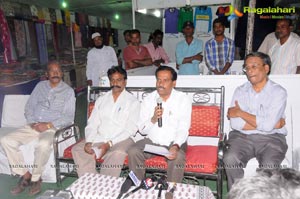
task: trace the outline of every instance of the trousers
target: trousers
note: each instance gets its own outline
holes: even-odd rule
[[[285,136],[281,134],[271,134],[267,135],[259,134],[255,134],[249,135],[243,134],[238,131],[230,131],[229,138],[226,144],[227,148],[225,151],[223,160],[228,182],[228,188],[230,189],[231,187],[237,179],[243,178],[244,174],[244,170],[243,169],[247,164],[250,159],[255,158],[258,160],[260,168],[264,168],[271,169],[280,167],[280,165],[284,158],[288,147],[286,141]]]
[[[3,148],[7,156],[9,163],[10,169],[11,167],[12,172],[22,176],[32,167],[32,181],[35,182],[39,180],[44,170],[45,166],[48,161],[51,152],[53,148],[53,139],[56,129],[54,128],[49,129],[41,133],[33,129],[28,125],[25,126],[3,137],[0,141]],[[34,161],[33,165],[25,165],[24,158],[20,149],[19,149],[21,145],[24,145],[36,139],[39,139],[35,147],[34,154]]]
[[[143,151],[146,144],[150,144],[159,146],[158,144],[154,144],[149,138],[144,138],[131,147],[128,151],[129,169],[133,171],[140,181],[141,180],[145,177],[145,160],[150,158],[154,156],[153,154],[147,153]],[[186,152],[187,146],[185,142],[177,154],[177,158],[173,160],[169,160],[167,159],[168,168],[167,169],[167,177],[168,181],[181,183],[184,175],[184,171],[186,159]]]
[[[127,151],[134,143],[134,141],[130,138],[115,144],[110,148],[102,158],[105,161],[101,164],[100,173],[100,174],[113,176],[118,177],[120,176],[121,170],[123,167],[124,161],[127,155]],[[79,177],[85,174],[86,173],[97,173],[96,168],[96,161],[94,156],[89,154],[84,151],[84,147],[86,143],[85,140],[84,140],[72,147],[72,153],[74,161],[76,165],[77,172]],[[99,146],[105,143],[94,143],[93,146]]]

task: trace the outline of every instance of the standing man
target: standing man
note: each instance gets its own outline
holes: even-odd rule
[[[152,64],[156,66],[160,66],[162,64],[168,64],[170,60],[163,47],[161,47],[163,38],[163,31],[156,29],[152,35],[153,37],[152,41],[147,44],[144,45],[147,49],[152,59]]]
[[[271,68],[271,62],[269,56],[260,52],[254,52],[247,55],[244,62],[244,70],[249,81],[236,89],[232,101],[231,106],[228,110],[228,115],[233,131],[230,132],[228,141],[226,142],[227,148],[223,158],[227,176],[229,189],[236,180],[243,177],[244,173],[243,169],[249,160],[255,157],[258,160],[260,168],[270,169],[279,167],[285,156],[288,147],[286,141],[287,129],[284,127],[285,123],[284,117],[287,100],[287,93],[285,89],[268,78],[268,74]]]
[[[233,61],[234,61],[235,50],[234,41],[226,37],[225,37],[224,33],[225,29],[225,26],[220,18],[218,18],[213,21],[213,32],[215,36],[215,37],[207,41],[205,45],[205,61],[208,68],[208,69],[216,75],[230,74],[230,66],[231,66]]]
[[[141,40],[140,31],[136,29],[134,29],[130,31],[131,45],[129,45],[124,49],[123,53],[125,64],[125,68],[126,70],[140,67],[148,66],[152,65],[152,60],[150,55],[146,47],[140,45]]]
[[[176,71],[172,68],[167,66],[161,66],[157,68],[155,75],[156,77],[156,90],[147,96],[142,103],[140,117],[138,124],[139,128],[139,132],[147,137],[135,143],[128,151],[129,169],[135,173],[139,180],[143,180],[145,173],[145,160],[152,157],[154,155],[143,151],[146,144],[150,144],[164,147],[168,149],[170,153],[167,157],[168,168],[167,171],[168,181],[173,182],[181,182],[183,178],[186,158],[185,155],[186,155],[188,131],[190,127],[191,119],[191,111],[192,105],[191,101],[187,95],[174,89],[176,85],[177,75]],[[162,103],[162,110],[157,105],[157,99],[161,97]],[[164,122],[160,128],[158,122],[159,117]]]
[[[77,166],[77,172],[79,176],[81,176],[88,172],[91,173],[96,173],[95,165],[96,165],[95,159],[102,158],[104,161],[101,166],[100,173],[105,175],[109,175],[119,177],[125,159],[127,155],[128,148],[134,143],[130,136],[135,135],[138,129],[137,126],[137,121],[139,116],[140,102],[131,94],[125,90],[125,88],[127,81],[127,73],[123,68],[115,67],[108,70],[107,75],[109,78],[111,90],[104,95],[99,97],[96,102],[91,115],[88,121],[88,125],[85,129],[85,140],[76,145],[72,148],[72,152],[75,163]]]
[[[126,30],[123,32],[124,40],[125,41],[127,45],[131,45],[131,39],[130,34],[130,30]]]
[[[202,52],[203,50],[203,44],[202,40],[199,40],[193,37],[194,31],[194,24],[190,21],[186,21],[183,25],[183,33],[186,39],[182,41],[177,44],[176,49],[176,59],[177,69],[179,69],[179,75],[198,75],[200,74],[199,65],[203,58]]]
[[[300,58],[299,54],[300,50],[300,39],[291,35],[291,32],[293,28],[291,19],[281,19],[277,21],[275,33],[278,38],[277,42],[273,46],[269,51],[268,53],[271,59],[273,66],[271,72],[271,74],[300,74]]]
[[[30,186],[29,195],[35,195],[41,191],[41,185],[42,181],[41,177],[52,150],[53,140],[54,135],[57,129],[73,123],[75,114],[75,98],[73,89],[63,82],[62,79],[63,74],[60,66],[58,62],[53,61],[48,64],[46,74],[49,80],[41,81],[34,89],[25,107],[25,116],[27,120],[27,125],[5,136],[1,140],[1,144],[8,158],[12,172],[21,176],[21,177],[16,187],[11,190],[11,194],[16,195],[24,191],[26,187]],[[29,172],[19,147],[30,142],[37,139],[38,141],[35,147],[34,158],[34,165],[32,165],[32,173]]]
[[[99,79],[106,74],[106,71],[113,66],[118,66],[118,62],[116,54],[113,48],[109,46],[105,46],[103,43],[103,38],[100,33],[96,32],[92,34],[92,38],[94,43],[94,47],[88,52],[87,59],[87,65],[86,72],[87,80],[87,84],[91,86],[99,86]]]

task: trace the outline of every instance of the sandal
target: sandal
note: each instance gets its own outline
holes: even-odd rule
[[[11,189],[10,193],[13,195],[15,195],[19,194],[25,190],[25,188],[29,186],[31,182],[31,179],[26,179],[22,176],[19,180],[17,186],[12,189]]]
[[[34,182],[31,183],[31,186],[29,190],[29,195],[32,196],[37,194],[41,192],[42,179],[40,178],[38,181]]]

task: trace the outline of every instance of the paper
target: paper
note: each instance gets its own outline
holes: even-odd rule
[[[165,148],[166,147],[152,145],[146,144],[144,150],[144,152],[147,152],[159,155],[165,156],[169,156],[170,154],[169,150]]]
[[[92,147],[93,152],[94,151],[96,158],[97,159],[99,159],[101,154],[101,149],[100,149],[97,147]]]

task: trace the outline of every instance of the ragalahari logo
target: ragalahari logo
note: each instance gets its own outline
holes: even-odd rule
[[[227,20],[230,21],[236,18],[244,16],[243,15],[243,13],[239,11],[231,5],[230,6],[224,7],[219,7],[218,10],[218,14],[219,18],[221,16],[227,16]]]

